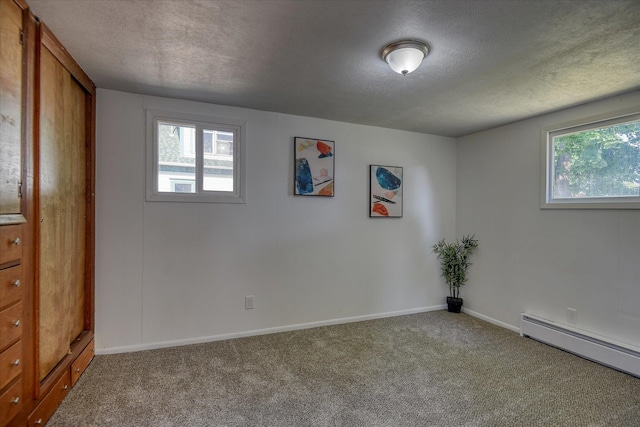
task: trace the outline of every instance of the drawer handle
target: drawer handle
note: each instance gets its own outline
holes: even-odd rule
[[[20,397],[16,397],[12,399],[11,398],[11,403],[15,405],[17,405],[20,401]]]
[[[12,321],[12,324],[14,327],[19,327],[21,325],[21,321],[19,319],[17,321],[16,319],[13,323]]]
[[[12,284],[13,286],[17,288],[21,286],[21,281],[18,279],[16,279]]]
[[[80,372],[80,368],[76,368],[76,371],[74,372],[79,373]]]
[[[62,390],[67,390],[68,389],[68,385],[65,384],[62,388]]]
[[[34,424],[39,425],[43,424],[42,423],[42,419],[40,418],[37,420],[36,420]]]
[[[19,366],[20,364],[20,359],[16,359],[13,363],[12,361],[12,365],[15,366]]]
[[[17,246],[19,246],[21,243],[21,239],[19,237],[15,237],[17,238],[13,239],[11,243]]]

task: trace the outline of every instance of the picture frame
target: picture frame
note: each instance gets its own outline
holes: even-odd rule
[[[369,175],[370,179],[369,217],[394,218],[401,218],[403,215],[403,189],[404,185],[403,176],[403,168],[398,166],[370,165],[370,171]]]
[[[329,140],[300,137],[294,137],[294,190],[293,194],[297,196],[310,196],[333,197],[335,193],[334,183],[335,161],[335,142]]]

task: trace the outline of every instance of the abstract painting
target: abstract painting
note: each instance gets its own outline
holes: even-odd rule
[[[369,217],[377,217],[400,218],[403,214],[403,168],[394,166],[370,165],[370,196]]]
[[[334,141],[314,139],[310,138],[294,137],[295,172],[294,195],[319,196],[334,197],[334,176],[335,154],[335,145]]]

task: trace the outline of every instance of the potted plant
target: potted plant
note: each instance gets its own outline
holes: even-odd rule
[[[459,313],[463,303],[463,299],[459,297],[460,287],[466,283],[467,279],[467,269],[471,264],[468,260],[469,256],[474,252],[478,245],[478,241],[474,235],[465,235],[460,241],[456,240],[455,243],[445,243],[445,239],[443,239],[433,246],[433,252],[437,254],[437,258],[441,263],[441,272],[450,290],[450,295],[447,299],[448,311],[451,312]]]

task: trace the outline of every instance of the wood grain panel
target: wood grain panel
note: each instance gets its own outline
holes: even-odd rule
[[[95,85],[69,53],[64,46],[44,23],[41,23],[42,30],[41,41],[42,45],[52,53],[77,81],[88,93],[95,94]]]
[[[22,360],[22,342],[18,341],[8,349],[0,354],[0,389],[4,388],[7,385],[21,373],[24,364]]]
[[[23,400],[23,388],[22,381],[18,381],[0,396],[0,412],[5,420],[9,420],[17,414],[21,408],[21,404]]]
[[[72,364],[70,373],[71,375],[71,383],[73,387],[86,369],[94,357],[95,353],[94,348],[94,341],[92,340],[89,344]]]
[[[28,426],[44,426],[53,414],[60,403],[68,393],[71,387],[70,382],[70,375],[68,370],[65,370],[57,380],[51,390],[41,401],[32,413],[28,416]]]
[[[44,379],[69,351],[70,343],[84,330],[85,286],[86,175],[86,94],[83,89],[48,49],[43,48],[41,53],[40,142],[39,192],[40,196],[39,301],[39,379]]]
[[[13,0],[0,0],[0,61],[1,65],[0,70],[0,210],[0,215],[20,213],[19,183],[21,182],[22,158],[22,105],[23,47],[21,43],[22,21],[22,10]]]
[[[0,311],[0,347],[2,349],[15,340],[21,337],[22,335],[24,323],[23,314],[23,303],[19,303]]]
[[[23,297],[24,291],[24,286],[22,278],[22,266],[17,266],[0,270],[0,308],[2,308],[18,301]]]
[[[21,225],[0,226],[0,264],[21,260],[22,257],[23,243],[23,233]]]

